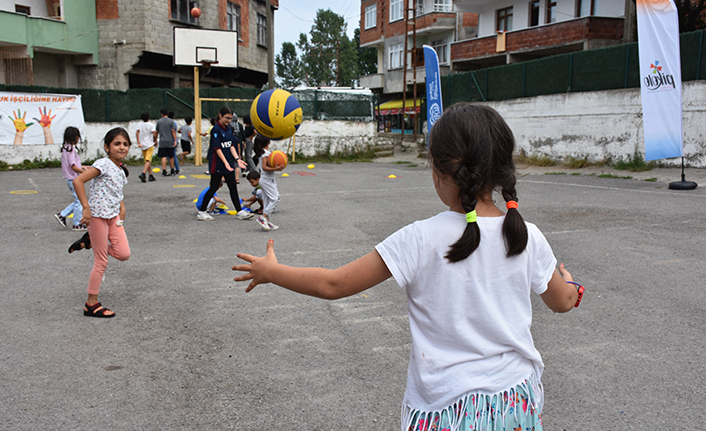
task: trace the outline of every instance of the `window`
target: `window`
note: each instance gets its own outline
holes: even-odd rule
[[[377,4],[373,4],[365,7],[365,29],[376,27]]]
[[[193,17],[190,12],[193,7],[198,7],[198,0],[171,0],[171,19],[181,21],[181,22],[196,25],[198,25],[198,18]]]
[[[15,4],[15,12],[20,14],[29,15],[30,15],[30,7],[28,6],[24,6]]]
[[[401,68],[402,66],[403,43],[398,43],[400,44],[391,45],[389,49],[389,61],[388,70],[391,69]]]
[[[238,32],[238,36],[240,39],[240,31],[241,25],[240,16],[241,6],[234,3],[228,2],[227,5],[227,30],[233,30]]]
[[[267,46],[267,20],[265,16],[261,14],[257,14],[257,44]]]
[[[431,41],[431,45],[436,52],[440,63],[448,63],[448,51],[447,38],[436,40]]]
[[[547,0],[547,6],[546,10],[547,14],[546,19],[546,23],[552,23],[556,22],[556,17],[557,1],[555,0]]]
[[[437,12],[450,12],[452,9],[451,0],[434,0],[434,11]]]
[[[403,0],[390,0],[390,22],[399,20],[403,18]]]
[[[600,0],[578,0],[577,11],[577,17],[582,17],[595,15],[599,15],[600,4]]]
[[[501,31],[504,32],[511,31],[512,27],[513,7],[508,8],[500,9],[496,11],[496,29],[499,33]]]
[[[530,12],[529,15],[529,25],[530,27],[539,25],[540,7],[540,0],[529,1]]]
[[[424,0],[415,0],[415,4],[416,16],[420,16],[424,14]]]

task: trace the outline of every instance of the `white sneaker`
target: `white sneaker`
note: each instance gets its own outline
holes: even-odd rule
[[[247,219],[252,218],[254,214],[250,212],[244,211],[246,210],[242,210],[237,213],[237,217],[239,220],[243,220]]]
[[[199,211],[197,215],[197,218],[200,220],[205,221],[214,220],[214,218],[205,211]]]
[[[273,230],[277,230],[278,226],[275,225],[268,220],[261,216],[262,217],[258,217],[257,222],[262,228],[264,230],[268,231]]]

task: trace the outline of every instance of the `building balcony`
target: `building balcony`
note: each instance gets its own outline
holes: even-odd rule
[[[385,77],[384,74],[379,73],[377,74],[373,74],[364,76],[360,76],[360,86],[365,88],[374,89],[384,88]]]
[[[456,25],[456,12],[430,12],[416,17],[416,32],[418,36],[427,36],[454,30]],[[380,47],[384,45],[384,39],[404,34],[404,28],[405,24],[404,20],[399,20],[394,22],[386,24],[384,33],[380,28],[380,25],[372,28],[361,31],[360,38],[360,47],[365,48]],[[410,19],[407,34],[412,36],[412,20]]]
[[[594,17],[585,17],[567,21],[512,31],[500,35],[477,38],[453,43],[451,47],[451,57],[454,70],[460,71],[477,69],[524,61],[558,54],[617,45],[623,42],[624,18]]]

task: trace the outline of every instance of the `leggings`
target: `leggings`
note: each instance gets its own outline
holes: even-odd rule
[[[224,178],[230,192],[231,199],[237,211],[240,212],[242,209],[240,202],[235,175],[235,170],[226,174],[214,173],[211,174],[210,185],[209,189],[204,196],[202,204],[199,210],[202,211],[206,211],[209,202],[218,189],[220,185],[221,178]]]
[[[67,217],[73,213],[73,226],[79,226],[82,213],[82,207],[80,202],[76,194],[73,184],[73,180],[66,179],[66,181],[69,189],[74,197],[74,201],[70,204],[60,213],[62,217]]]
[[[87,293],[97,295],[99,292],[104,272],[107,268],[108,256],[111,256],[120,261],[124,261],[130,258],[130,251],[124,227],[116,224],[119,219],[119,215],[109,219],[105,219],[96,217],[92,218],[88,226],[88,230],[94,255],[94,265],[89,278]]]

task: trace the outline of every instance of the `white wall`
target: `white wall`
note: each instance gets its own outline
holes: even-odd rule
[[[502,114],[514,132],[518,148],[529,154],[542,154],[560,160],[568,157],[587,158],[597,161],[633,157],[636,149],[644,156],[644,143],[640,89],[621,90],[552,95],[488,103]],[[387,143],[378,138],[375,122],[323,121],[304,121],[296,134],[296,150],[306,155],[321,153],[348,153],[366,149],[368,145]],[[688,162],[694,167],[706,168],[706,80],[683,83],[683,107],[684,153]],[[60,159],[59,145],[31,145],[24,146],[0,145],[0,160],[14,165],[25,159]],[[104,153],[100,141],[110,128],[118,126],[127,128],[133,141],[139,120],[128,123],[88,123],[86,129],[87,151],[82,158],[102,157]],[[272,142],[272,149],[286,150],[289,140]],[[140,158],[140,149],[134,144],[129,154]],[[678,159],[661,160],[668,164],[678,165],[682,162]],[[204,124],[203,131],[207,131],[208,125]]]
[[[644,140],[640,89],[629,89],[600,92],[572,93],[487,103],[504,116],[515,135],[517,147],[529,154],[543,154],[559,160],[567,157],[588,158],[595,161],[609,159],[632,158],[636,149],[644,156]],[[696,81],[683,84],[683,127],[684,131],[683,146],[687,161],[694,167],[706,168],[706,81]],[[681,163],[681,158],[661,160],[666,163],[677,165]]]

